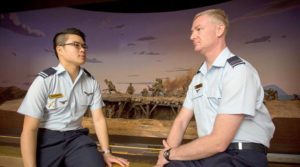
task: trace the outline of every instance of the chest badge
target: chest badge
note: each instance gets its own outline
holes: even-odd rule
[[[194,87],[197,93],[198,93],[198,92],[202,87],[203,85],[204,84],[200,83],[194,86]]]
[[[48,96],[50,99],[54,99],[63,97],[63,94],[59,93],[57,94],[52,94]]]
[[[93,91],[92,93],[89,93],[85,91],[83,92],[88,96],[93,95]]]
[[[64,104],[68,101],[66,100],[62,101],[59,102],[62,104]]]

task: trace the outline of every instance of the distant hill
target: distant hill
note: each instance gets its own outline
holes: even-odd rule
[[[294,98],[293,95],[290,95],[288,94],[282,89],[276,85],[274,84],[269,84],[271,85],[267,85],[263,86],[264,90],[272,89],[273,90],[277,91],[278,95],[278,99],[281,100],[290,100]]]
[[[23,98],[26,94],[27,91],[14,86],[9,86],[11,87],[0,87],[0,104],[1,104],[6,101],[9,100],[17,99],[19,98]]]

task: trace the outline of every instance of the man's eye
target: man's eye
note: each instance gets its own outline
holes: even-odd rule
[[[80,47],[80,44],[78,43],[74,43],[74,46],[79,47]]]

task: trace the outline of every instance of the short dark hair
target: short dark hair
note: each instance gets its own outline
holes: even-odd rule
[[[209,9],[204,11],[203,11],[195,15],[194,20],[196,19],[200,16],[207,15],[219,21],[224,24],[225,28],[225,35],[226,35],[229,29],[229,23],[228,16],[224,10],[220,9]]]
[[[80,30],[76,28],[68,28],[60,32],[56,33],[53,39],[53,47],[55,54],[55,55],[58,59],[57,51],[56,50],[56,46],[64,44],[66,40],[67,40],[66,35],[70,35],[71,34],[80,36],[83,40],[85,43],[85,39],[86,35]]]

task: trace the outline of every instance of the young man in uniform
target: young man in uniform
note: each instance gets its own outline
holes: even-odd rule
[[[257,72],[251,64],[230,52],[226,44],[225,39],[228,29],[228,19],[224,11],[219,9],[210,9],[197,14],[194,18],[191,30],[191,39],[193,42],[195,51],[204,56],[205,61],[202,65],[190,84],[187,93],[183,106],[173,124],[167,139],[163,141],[164,149],[160,152],[156,166],[179,167],[215,167],[220,166],[249,167],[264,167],[268,166],[266,154],[275,129],[268,111],[263,103],[264,95],[264,91]],[[197,126],[198,138],[185,144],[181,144],[184,133],[194,115]]]
[[[101,109],[104,105],[101,95],[99,85],[89,72],[80,66],[86,62],[87,52],[87,47],[84,33],[78,29],[74,28],[69,28],[54,35],[53,44],[55,54],[59,61],[58,66],[49,68],[39,73],[29,89],[25,98],[17,112],[25,115],[23,129],[21,136],[21,149],[24,165],[26,167],[56,167],[60,166],[69,167],[104,167],[105,165],[112,166],[112,163],[116,163],[122,166],[128,166],[129,162],[125,159],[113,156],[110,150],[106,121]],[[103,154],[98,151],[96,143],[88,136],[88,129],[82,128],[81,121],[88,107],[91,111],[96,134],[100,143]]]

